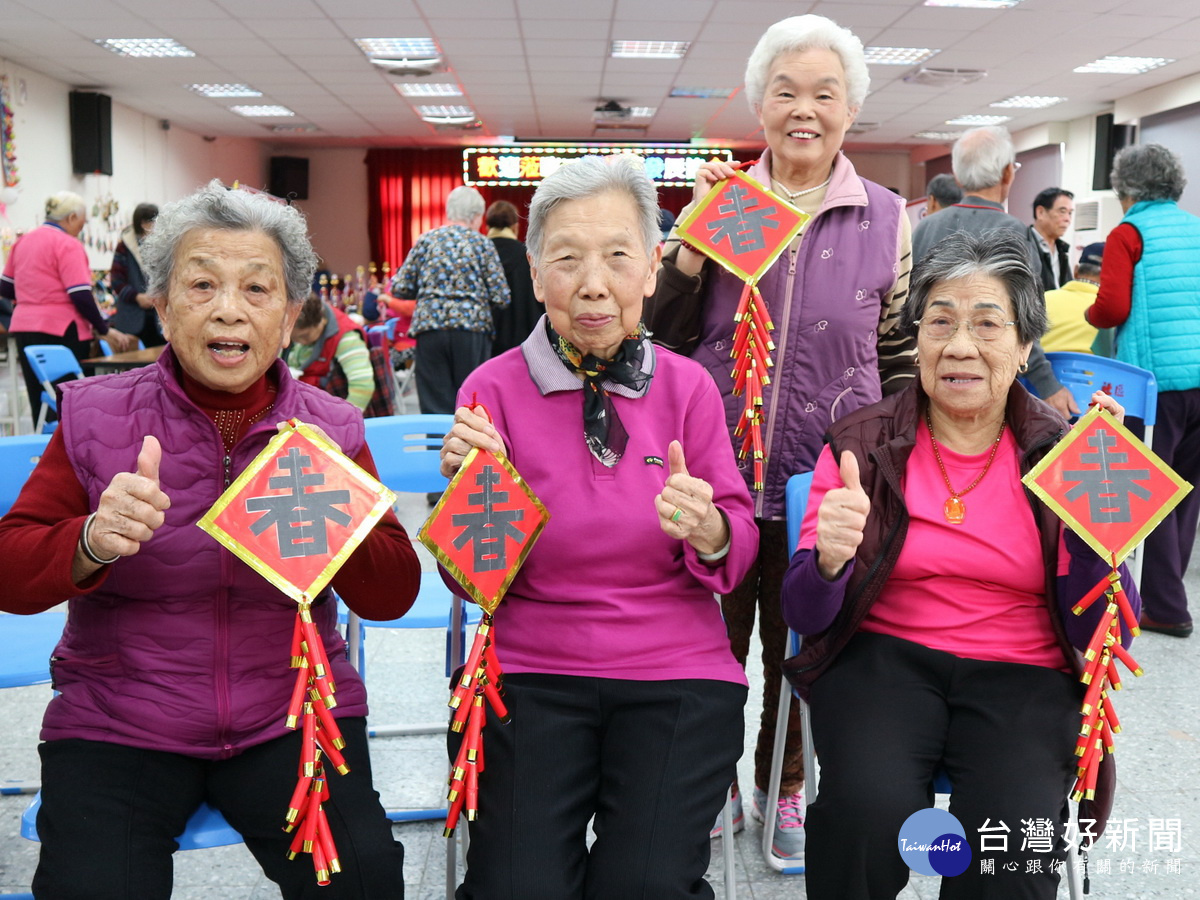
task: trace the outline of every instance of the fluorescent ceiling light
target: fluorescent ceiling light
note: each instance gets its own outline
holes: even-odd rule
[[[692,87],[673,87],[669,95],[670,97],[712,99],[725,99],[732,95],[736,88],[714,88]]]
[[[187,89],[211,98],[260,97],[262,93],[245,84],[215,83],[198,83],[186,85]]]
[[[867,47],[864,52],[867,64],[894,65],[909,65],[921,62],[936,54],[940,50],[923,48],[883,47]]]
[[[393,84],[395,88],[404,97],[435,97],[442,96],[447,97],[464,95],[461,89],[457,84],[441,83],[423,83],[414,82]]]
[[[268,126],[270,131],[277,134],[314,133],[321,131],[317,126],[310,124],[280,125],[276,125]]]
[[[245,117],[290,117],[296,115],[293,111],[281,105],[236,105],[228,108],[234,112]]]
[[[630,108],[630,117],[635,118],[652,118],[657,112],[657,107],[636,106]]]
[[[1080,67],[1075,68],[1073,72],[1095,74],[1100,73],[1123,74],[1140,74],[1176,61],[1173,59],[1150,57],[1106,56]]]
[[[614,40],[611,46],[611,57],[616,58],[634,58],[677,59],[682,58],[686,53],[691,43],[685,41]]]
[[[95,39],[94,42],[103,47],[122,56],[135,57],[192,57],[196,55],[193,51],[172,39],[164,38],[111,38],[109,39]]]
[[[475,117],[475,112],[471,107],[464,105],[420,105],[414,108],[422,118],[435,117],[439,118],[450,117]]]
[[[944,142],[952,142],[957,140],[963,132],[925,131],[915,133],[912,137],[916,138]]]
[[[356,38],[353,42],[368,56],[415,58],[427,58],[440,56],[440,50],[436,42],[430,38]]]
[[[1039,109],[1049,107],[1067,101],[1067,97],[1049,96],[1017,95],[989,104],[993,108],[1008,108]]]
[[[998,115],[964,115],[945,121],[945,124],[952,125],[984,126],[993,125],[997,125],[1010,120],[1011,117]]]
[[[985,9],[1003,9],[1015,6],[1021,0],[925,0],[924,5],[935,7],[951,7]]]

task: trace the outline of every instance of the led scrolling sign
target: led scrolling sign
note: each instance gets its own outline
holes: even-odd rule
[[[647,174],[656,185],[667,187],[691,187],[697,170],[703,162],[714,159],[733,161],[733,151],[727,148],[707,147],[674,147],[619,145],[587,146],[500,146],[468,148],[463,151],[464,184],[471,185],[514,186],[535,186],[565,163],[585,157],[624,154],[637,157],[643,162]]]

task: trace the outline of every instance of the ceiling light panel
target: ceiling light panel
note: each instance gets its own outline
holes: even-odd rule
[[[683,57],[690,46],[690,42],[684,41],[617,40],[612,42],[610,55],[614,58],[667,59],[678,59]]]
[[[961,136],[962,132],[926,131],[922,131],[913,135],[914,138],[947,142],[951,142],[955,141]]]
[[[881,47],[866,47],[865,52],[865,60],[868,64],[889,65],[910,65],[922,62],[939,52],[940,50],[925,48]]]
[[[464,105],[420,105],[414,108],[422,118],[472,117],[476,114],[471,107]]]
[[[1098,74],[1140,74],[1176,61],[1168,58],[1144,57],[1107,56],[1073,69],[1075,73]]]
[[[240,115],[248,117],[291,117],[296,114],[288,108],[280,105],[237,105],[229,107],[230,110]]]
[[[414,83],[397,83],[394,86],[401,95],[407,97],[450,97],[463,96],[463,92],[457,84],[441,83]]]
[[[198,83],[186,85],[187,89],[207,97],[216,98],[256,97],[262,96],[262,93],[245,84],[215,83]]]
[[[652,118],[657,112],[657,107],[636,106],[630,108],[630,117],[635,118]]]
[[[426,58],[441,55],[436,41],[430,38],[355,38],[355,43],[367,56],[407,58]]]
[[[1067,101],[1067,97],[1049,96],[1016,95],[988,105],[994,108],[1039,109],[1049,107]]]
[[[670,97],[708,99],[724,99],[730,97],[736,89],[732,88],[675,87],[670,92]]]
[[[1018,4],[1021,0],[924,0],[924,5],[934,7],[949,7],[983,9],[1003,9],[1012,7]]]
[[[1011,117],[998,115],[964,115],[945,121],[945,124],[952,125],[979,126],[997,125],[1010,120]]]
[[[146,57],[195,57],[195,52],[171,39],[165,38],[108,38],[93,41],[102,47],[123,56],[148,58]]]

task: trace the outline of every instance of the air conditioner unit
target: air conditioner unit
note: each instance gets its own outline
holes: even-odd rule
[[[987,71],[962,68],[930,67],[920,67],[904,75],[902,80],[907,83],[936,87],[947,87],[972,83],[986,77]]]
[[[387,74],[398,77],[424,77],[444,71],[445,67],[444,60],[439,56],[424,58],[394,58],[370,57],[371,63],[384,69]]]
[[[632,109],[615,100],[610,100],[605,103],[594,108],[594,121],[598,124],[614,122],[621,122],[631,117]]]
[[[1090,200],[1078,202],[1075,207],[1074,228],[1077,243],[1084,244],[1104,240],[1108,234],[1121,220],[1124,214],[1119,201],[1114,195],[1102,196]]]

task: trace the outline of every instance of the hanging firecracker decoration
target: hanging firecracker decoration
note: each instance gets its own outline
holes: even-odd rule
[[[685,246],[710,258],[746,282],[735,313],[731,355],[734,361],[731,374],[734,395],[744,397],[743,408],[734,434],[742,438],[737,457],[753,460],[754,490],[763,490],[766,459],[762,433],[764,417],[764,388],[769,384],[775,346],[770,334],[775,326],[756,283],[801,231],[809,216],[744,174],[736,171],[733,176],[717,183],[676,226],[676,235]]]
[[[1095,405],[1072,429],[1022,480],[1036,494],[1111,566],[1111,570],[1071,609],[1079,616],[1103,597],[1104,609],[1084,654],[1082,681],[1087,687],[1081,710],[1082,723],[1074,754],[1079,758],[1072,798],[1093,800],[1101,764],[1114,750],[1113,735],[1122,730],[1109,693],[1121,689],[1118,661],[1137,677],[1144,671],[1122,645],[1122,623],[1131,635],[1139,635],[1138,621],[1122,586],[1118,565],[1175,507],[1192,488],[1105,409]]]
[[[450,729],[464,735],[450,776],[449,807],[444,833],[451,836],[463,811],[472,822],[478,813],[478,784],[484,765],[482,734],[486,716],[485,702],[503,723],[509,719],[502,697],[502,673],[496,649],[493,614],[549,518],[548,511],[504,455],[472,448],[417,536],[484,612],[461,675],[452,692],[449,705],[454,711]],[[487,410],[476,402],[471,407],[487,417]]]
[[[312,602],[393,503],[396,496],[310,427],[291,419],[290,426],[275,436],[197,524],[299,605],[290,647],[290,666],[298,671],[284,721],[289,729],[302,731],[299,777],[287,810],[282,813],[284,831],[296,834],[288,853],[292,859],[301,852],[310,854],[319,885],[342,869],[323,805],[330,796],[329,774],[350,771],[341,753],[345,743],[332,711],[336,706],[336,687],[324,645],[312,617]]]

